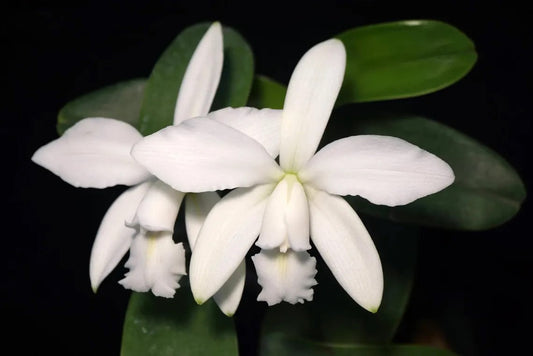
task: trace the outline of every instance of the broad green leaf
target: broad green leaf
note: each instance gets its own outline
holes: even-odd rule
[[[365,310],[349,297],[332,275],[315,250],[311,254],[317,257],[317,272],[316,279],[318,283],[314,288],[314,300],[297,306],[283,303],[267,308],[262,335],[268,335],[275,332],[279,332],[295,337],[311,338],[318,341],[330,343],[387,343],[391,341],[403,315],[411,290],[416,259],[418,232],[416,228],[407,227],[362,216],[363,220],[378,249],[384,272],[384,294],[382,303],[377,313],[373,314]]]
[[[440,192],[420,199],[410,204],[393,208],[374,205],[359,197],[346,197],[356,210],[397,221],[406,222],[422,225],[464,230],[482,230],[492,228],[502,224],[509,220],[518,212],[526,194],[524,184],[516,171],[497,153],[473,139],[451,128],[439,123],[422,117],[412,116],[377,115],[367,116],[350,108],[350,110],[339,110],[335,117],[336,132],[342,132],[342,136],[365,134],[375,134],[399,137],[432,153],[444,160],[451,166],[455,174],[455,181],[451,186]]]
[[[141,109],[140,124],[140,132],[145,136],[172,124],[175,106],[182,79],[189,61],[197,45],[209,27],[211,23],[202,23],[187,28],[180,33],[163,53],[155,65],[148,80],[144,98]],[[216,109],[228,106],[238,107],[246,104],[253,80],[253,55],[250,48],[244,39],[231,28],[223,27],[224,61],[222,75],[212,109]]]
[[[66,104],[59,112],[57,122],[57,131],[61,135],[70,127],[82,119],[90,117],[101,117],[117,119],[132,124],[130,125],[137,126],[142,99],[146,81],[145,79],[135,79],[108,86],[75,99]]]
[[[287,338],[280,334],[273,334],[262,340],[260,356],[386,356],[452,356],[456,354],[447,350],[427,346],[415,345],[362,345],[344,344],[340,345],[317,343],[302,339],[292,338]]]
[[[275,81],[265,76],[260,75],[256,75],[253,82],[252,89],[247,105],[252,107],[261,108],[282,109],[283,107],[286,91],[287,90],[286,86]]]
[[[418,20],[385,23],[355,28],[335,36],[344,42],[347,53],[346,73],[337,104],[352,102],[363,102],[411,97],[430,93],[451,85],[469,72],[477,58],[474,45],[469,38],[453,26],[439,21]]]
[[[171,299],[156,297],[149,293],[132,293],[124,324],[121,356],[164,356],[168,355],[199,356],[210,355],[233,356],[238,355],[237,337],[234,329],[233,320],[222,314],[214,302],[210,301],[201,306],[195,305],[189,287],[186,283],[180,282],[183,287],[176,291],[175,297]]]

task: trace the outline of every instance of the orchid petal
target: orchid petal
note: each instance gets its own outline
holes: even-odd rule
[[[141,232],[134,237],[130,250],[130,256],[125,266],[131,270],[126,274],[125,278],[118,282],[126,288],[139,292],[146,292],[152,289],[153,295],[169,298],[173,297],[175,293],[175,289],[179,288],[178,282],[182,276],[186,274],[185,267],[185,251],[181,243],[175,244],[172,239],[172,234],[168,232]]]
[[[216,203],[220,201],[220,198],[216,192],[206,192],[198,194],[191,193],[186,195],[185,214],[185,221],[188,239],[192,251],[194,249],[199,232],[204,223],[207,216]],[[244,287],[246,270],[244,260],[224,285],[218,291],[213,297],[222,312],[228,316],[232,316],[238,307]]]
[[[262,220],[260,234],[255,244],[263,249],[271,249],[278,248],[285,253],[288,247],[287,234],[287,228],[284,216],[285,209],[288,192],[288,184],[286,184],[285,180],[283,180],[275,186],[276,187],[270,196],[268,200]]]
[[[199,116],[206,116],[212,103],[220,80],[223,64],[223,43],[222,28],[220,22],[214,22],[204,35],[198,44],[190,60],[181,83],[177,99],[174,116],[174,124],[176,125],[187,119]]]
[[[336,39],[332,39],[314,46],[304,55],[297,65],[289,82],[282,115],[280,157],[281,167],[286,171],[297,172],[315,153],[327,123],[343,81],[346,59],[346,53],[342,42]]]
[[[173,232],[175,223],[182,200],[185,194],[175,190],[166,184],[159,180],[155,180],[145,195],[138,207],[135,218],[132,225],[140,225],[143,229],[151,231],[160,231]]]
[[[261,232],[256,244],[263,249],[271,249],[279,247],[281,252],[286,252],[288,248],[298,251],[307,250],[311,248],[309,241],[309,220],[308,205],[304,190],[302,186],[293,174],[288,174],[276,187],[271,195],[267,204],[262,224]]]
[[[32,161],[51,171],[68,183],[76,187],[103,188],[119,184],[130,185],[135,185],[149,178],[150,174],[130,156],[130,151],[133,145],[143,138],[135,128],[128,124],[114,119],[98,118],[88,118],[80,121],[66,131],[63,136],[39,148],[32,157]]]
[[[131,244],[132,239],[135,234],[135,230],[126,226],[125,222],[133,219],[136,209],[151,184],[147,182],[128,189],[115,200],[106,213],[101,223],[92,247],[89,270],[92,289],[95,293],[100,284],[117,265],[128,250]]]
[[[240,132],[215,120],[204,118],[189,119],[177,126],[168,127],[152,135],[146,137],[132,149],[132,155],[151,172],[175,189],[185,192],[196,192],[211,191],[249,186],[277,181],[283,174],[278,165],[259,143]]]
[[[201,304],[211,297],[230,277],[240,264],[259,233],[262,219],[268,198],[274,188],[274,183],[250,188],[242,188],[234,190],[221,199],[210,212],[201,230],[192,255],[190,267],[190,280],[192,292],[197,303]]]
[[[281,120],[282,110],[266,109],[257,109],[249,107],[233,108],[230,107],[212,112],[207,115],[210,118],[225,124],[247,135],[260,143],[274,159],[279,153],[281,126]]]
[[[225,283],[217,292],[213,297],[218,306],[223,313],[228,316],[233,316],[239,305],[242,295],[244,289],[246,273],[246,267],[244,259]]]
[[[358,216],[344,199],[306,186],[306,191],[310,204],[311,239],[324,260],[339,283],[352,298],[365,309],[375,313],[381,302],[383,290],[383,276],[381,264],[378,253],[370,236]]]
[[[313,290],[311,287],[317,284],[314,278],[317,272],[316,267],[316,259],[312,257],[305,251],[297,252],[289,250],[285,253],[274,250],[263,250],[258,254],[254,255],[252,258],[258,277],[258,282],[263,288],[257,299],[259,301],[265,301],[270,306],[285,301],[293,304],[300,303],[304,303],[305,300],[312,301],[313,297]]]
[[[311,248],[309,240],[309,208],[305,192],[303,187],[295,178],[289,185],[290,192],[287,201],[287,205],[285,215],[285,220],[287,225],[288,235],[288,239],[292,250],[297,251],[303,251]]]
[[[215,192],[206,192],[197,194],[191,193],[186,195],[185,214],[185,224],[189,243],[191,250],[194,249],[199,232],[204,223],[209,212],[220,199],[219,195]]]
[[[326,146],[317,153],[299,173],[300,179],[320,189],[333,194],[346,195],[359,195],[373,203],[391,206],[407,204],[419,198],[442,190],[454,181],[454,173],[448,164],[434,155],[414,145],[396,137],[369,135],[348,137],[338,140]]]

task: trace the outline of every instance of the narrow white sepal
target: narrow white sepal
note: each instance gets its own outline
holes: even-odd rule
[[[199,232],[204,223],[209,212],[220,199],[219,195],[215,192],[207,192],[203,193],[190,193],[186,195],[185,202],[185,223],[189,244],[192,250],[194,249]]]
[[[190,280],[192,292],[197,303],[201,304],[215,294],[230,277],[240,264],[259,233],[262,219],[268,197],[274,188],[273,183],[249,188],[242,188],[234,190],[221,199],[210,212],[199,234],[190,263]]]
[[[226,315],[230,317],[234,315],[240,303],[245,283],[246,271],[246,266],[244,261],[242,261],[237,268],[223,286],[214,294],[213,298],[221,311]]]
[[[49,170],[68,183],[76,187],[103,188],[119,184],[130,185],[135,185],[149,178],[150,174],[130,156],[130,151],[134,144],[141,140],[142,136],[135,128],[128,124],[118,120],[102,118],[88,118],[80,121],[66,131],[63,136],[39,148],[32,157],[32,161]]]
[[[339,283],[352,298],[365,309],[372,312],[376,312],[381,302],[383,291],[383,273],[378,253],[371,238],[363,224],[357,215],[346,201],[340,197],[305,186],[310,205],[311,239],[324,260]]]
[[[229,107],[212,112],[207,115],[210,118],[225,124],[249,136],[261,144],[270,155],[274,158],[279,154],[280,139],[281,131],[281,122],[282,110],[266,109],[258,109],[250,107],[233,108]]]
[[[438,192],[454,182],[454,173],[448,164],[436,156],[416,146],[396,137],[373,135],[362,135],[344,138],[330,143],[318,152],[299,173],[301,180],[315,187],[333,194],[344,195],[359,195],[373,203],[391,206],[404,205],[424,196]]]
[[[220,80],[223,64],[223,42],[222,27],[219,22],[214,22],[204,35],[198,44],[190,60],[181,83],[177,99],[174,116],[174,126],[187,119],[199,116],[206,116],[212,103]]]
[[[327,123],[343,81],[346,59],[346,54],[343,43],[335,38],[314,46],[301,58],[294,71],[289,82],[282,115],[280,155],[280,165],[286,171],[297,172],[315,153]]]
[[[160,231],[173,232],[175,223],[181,203],[185,194],[175,190],[166,184],[159,180],[155,179],[139,205],[134,220],[130,225],[138,225],[145,230],[152,231]]]
[[[254,255],[252,258],[258,277],[258,282],[263,288],[257,299],[259,301],[265,301],[270,306],[285,301],[292,304],[301,303],[305,301],[312,301],[314,292],[311,287],[317,284],[314,278],[317,272],[316,267],[316,259],[312,257],[305,251],[296,252],[291,249],[284,253],[275,249],[273,250],[263,250],[258,254]]]
[[[175,293],[175,289],[180,288],[178,283],[182,276],[186,274],[185,265],[185,251],[181,243],[175,244],[172,239],[172,234],[167,232],[141,232],[134,237],[130,250],[130,256],[125,266],[131,270],[125,274],[125,278],[118,282],[126,288],[139,292],[146,292],[151,290],[154,295],[169,298],[173,297]]]
[[[274,182],[280,179],[283,173],[275,161],[258,142],[239,131],[217,121],[202,117],[188,120],[179,125],[165,128],[156,133],[146,137],[132,149],[132,156],[152,173],[175,189],[184,192],[201,192],[252,186],[259,184]]]
[[[126,226],[125,222],[133,219],[136,209],[151,184],[146,182],[128,189],[115,200],[106,213],[101,223],[92,247],[90,259],[89,271],[92,289],[95,293],[101,283],[117,265],[130,247],[132,239],[136,231]]]
[[[307,250],[311,248],[309,241],[309,210],[307,201],[303,187],[298,181],[294,175],[288,173],[283,180],[279,182],[268,201],[263,219],[260,236],[255,244],[263,249],[268,249],[279,248],[280,252],[285,252],[289,248],[298,251]]]

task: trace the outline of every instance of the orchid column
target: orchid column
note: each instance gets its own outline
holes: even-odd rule
[[[331,143],[315,154],[343,80],[346,56],[343,43],[335,39],[318,44],[306,53],[296,67],[289,83],[282,116],[279,165],[257,142],[232,128],[213,120],[195,119],[185,121],[179,126],[167,128],[144,139],[133,148],[132,155],[151,172],[176,189],[193,192],[238,188],[228,194],[211,210],[200,232],[190,266],[191,285],[196,301],[200,304],[215,294],[238,266],[254,242],[263,250],[253,257],[262,291],[258,298],[274,305],[282,300],[294,303],[312,299],[316,262],[307,252],[311,247],[309,236],[337,280],[350,296],[365,309],[375,312],[380,305],[383,289],[383,280],[380,260],[372,240],[356,213],[339,195],[359,195],[376,204],[402,205],[443,189],[454,181],[454,175],[448,164],[432,154],[398,138],[374,135],[349,137]],[[187,154],[175,155],[185,147],[189,147]]]

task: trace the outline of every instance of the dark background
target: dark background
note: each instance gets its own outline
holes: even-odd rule
[[[255,53],[256,71],[286,83],[298,59],[311,46],[344,30],[357,26],[401,19],[438,19],[458,27],[475,42],[480,57],[472,72],[455,85],[433,94],[405,101],[406,107],[458,129],[497,151],[513,165],[530,188],[531,174],[532,66],[530,13],[516,1],[427,1],[423,3],[404,1],[336,1],[304,2],[299,9],[290,9],[290,3],[250,2],[246,5],[230,1],[210,2],[151,1],[144,4],[129,2],[76,1],[65,7],[58,2],[20,2],[2,10],[1,18],[3,103],[1,107],[2,181],[4,189],[1,256],[3,275],[1,279],[4,339],[18,350],[15,354],[119,355],[122,323],[129,293],[116,283],[125,270],[119,267],[103,284],[97,296],[91,292],[88,274],[89,255],[95,232],[106,209],[123,188],[101,190],[73,188],[52,174],[30,162],[31,155],[40,146],[56,138],[55,123],[57,112],[66,102],[94,89],[126,79],[147,76],[161,52],[182,29],[197,22],[217,20],[238,30],[250,43]],[[516,218],[502,226],[485,232],[454,232],[426,229],[420,245],[420,254],[412,301],[397,337],[397,342],[409,342],[423,330],[435,330],[457,352],[468,355],[529,354],[533,314],[531,286],[532,278],[531,206],[527,199]]]

